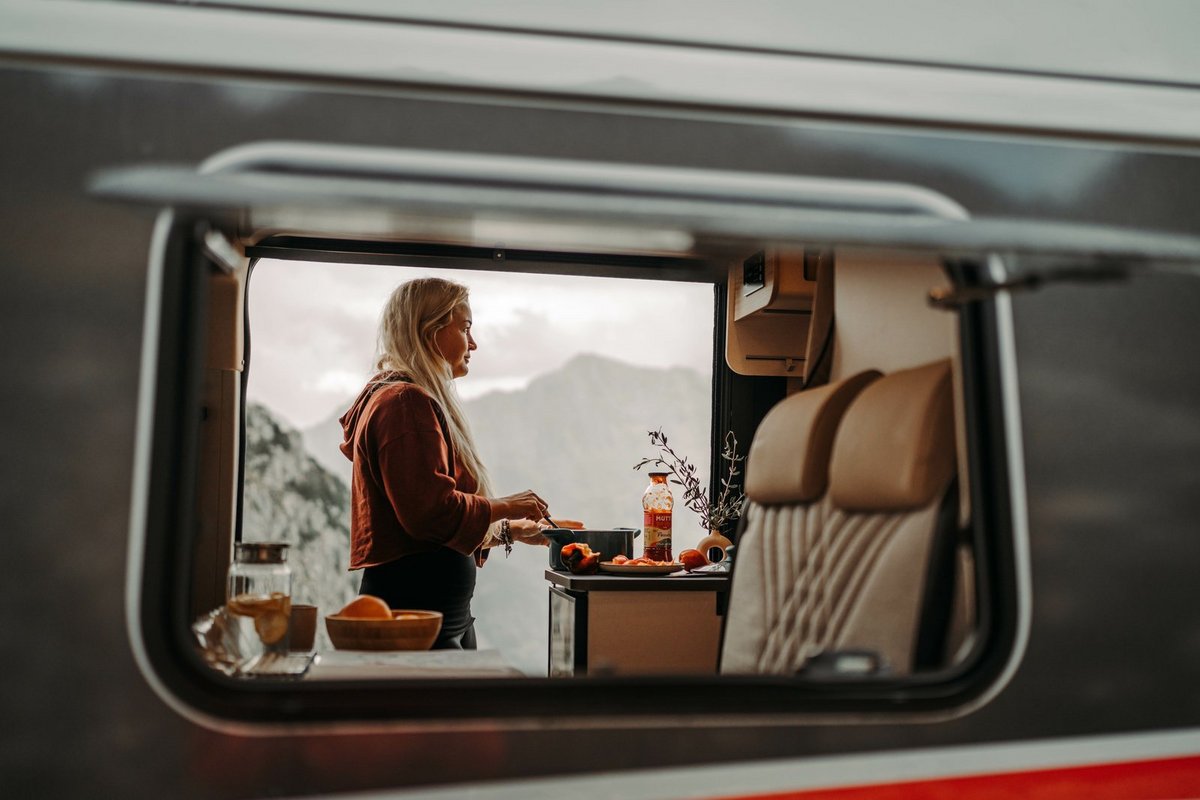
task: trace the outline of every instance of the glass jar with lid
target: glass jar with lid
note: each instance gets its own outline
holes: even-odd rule
[[[286,562],[288,544],[277,542],[240,542],[235,545],[235,556],[228,573],[226,606],[237,629],[243,658],[247,659],[269,653],[282,655],[287,654],[291,597],[292,572]]]

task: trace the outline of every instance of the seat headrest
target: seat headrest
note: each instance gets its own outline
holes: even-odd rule
[[[830,469],[830,496],[834,506],[849,511],[901,511],[924,507],[947,488],[955,470],[955,452],[952,379],[949,359],[887,375],[867,387],[847,410],[834,445]]]
[[[879,372],[871,370],[853,376],[837,383],[798,392],[775,405],[763,419],[756,432],[746,462],[745,493],[749,500],[765,505],[813,502],[824,494],[829,481],[829,459],[835,436],[846,409],[865,387],[880,376]]]

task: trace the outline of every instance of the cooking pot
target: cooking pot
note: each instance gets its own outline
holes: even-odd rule
[[[592,529],[584,529],[548,528],[540,532],[550,540],[549,555],[550,568],[565,572],[566,567],[561,558],[561,550],[563,546],[574,542],[585,544],[593,550],[601,553],[601,561],[611,561],[617,554],[633,558],[634,539],[641,535],[641,530],[632,528],[620,528],[604,530]]]

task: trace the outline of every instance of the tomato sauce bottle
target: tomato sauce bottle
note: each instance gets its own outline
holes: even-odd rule
[[[672,561],[672,518],[673,498],[667,480],[668,472],[650,472],[651,483],[644,493],[642,499],[644,514],[644,557],[658,561]]]

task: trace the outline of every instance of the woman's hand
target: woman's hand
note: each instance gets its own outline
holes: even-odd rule
[[[530,545],[540,545],[545,546],[550,543],[540,531],[549,526],[534,521],[521,519],[514,519],[509,522],[509,531],[513,538],[514,542],[519,542]]]
[[[543,519],[548,511],[548,504],[530,489],[516,494],[491,499],[492,515],[492,522],[507,518],[511,520],[528,520],[537,521]]]

